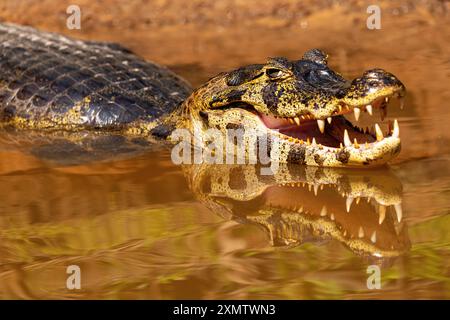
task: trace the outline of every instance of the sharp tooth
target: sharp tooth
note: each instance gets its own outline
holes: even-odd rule
[[[312,140],[312,145],[315,146],[316,145],[316,141],[314,136]]]
[[[327,215],[327,210],[326,206],[323,206],[320,213],[320,217],[321,215],[322,217]]]
[[[288,121],[292,124],[294,124],[295,123],[293,119],[291,118],[289,118]]]
[[[311,143],[309,138],[308,136],[306,143],[308,145],[312,144]]]
[[[377,141],[379,141],[383,140],[384,137],[382,132],[378,124],[375,124],[376,137]]]
[[[381,225],[383,222],[385,218],[386,212],[386,207],[382,205],[380,205],[379,210],[379,224]]]
[[[327,120],[330,125],[332,121],[332,117],[328,117]]]
[[[317,196],[319,187],[319,185],[315,184],[314,187],[314,192],[315,196]]]
[[[300,123],[300,119],[297,117],[296,118],[295,116],[294,121],[299,127]]]
[[[324,133],[325,125],[325,121],[323,120],[317,120],[317,123],[321,133]]]
[[[353,110],[354,112],[355,120],[358,121],[359,119],[361,110],[359,108],[355,107]]]
[[[356,138],[354,138],[354,146],[357,150],[359,147],[359,145]]]
[[[344,143],[346,147],[348,147],[352,146],[352,144],[349,137],[347,130],[346,128],[344,131]]]
[[[399,138],[399,127],[398,122],[395,118],[394,123],[394,127],[392,136],[396,138]]]
[[[395,204],[394,206],[397,217],[398,222],[401,222],[402,218],[402,209],[401,204]]]
[[[359,238],[363,238],[364,236],[364,231],[361,225],[358,231],[358,236]]]
[[[348,197],[346,200],[346,211],[349,212],[351,207],[352,201],[353,203],[353,199],[352,197]]]
[[[371,239],[370,239],[372,243],[376,243],[376,231],[374,231],[371,236]]]
[[[369,113],[372,117],[373,113],[372,105],[368,104],[370,105],[366,105],[366,109],[368,113]]]

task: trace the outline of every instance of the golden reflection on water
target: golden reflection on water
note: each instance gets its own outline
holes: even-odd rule
[[[140,24],[115,32],[115,25],[87,22],[77,36],[119,42],[147,58],[170,66],[197,86],[216,73],[244,64],[260,62],[269,56],[284,56],[295,59],[313,46],[330,52],[330,64],[348,78],[354,76],[377,65],[395,73],[408,87],[406,109],[390,108],[387,120],[399,118],[403,148],[401,155],[390,167],[367,171],[288,167],[273,176],[261,176],[255,166],[173,166],[167,150],[128,141],[113,135],[68,145],[62,137],[50,137],[38,133],[0,132],[0,298],[146,298],[157,299],[180,298],[238,299],[253,298],[317,299],[322,298],[449,298],[450,290],[450,217],[449,131],[445,124],[450,118],[448,81],[450,73],[448,16],[430,13],[421,6],[401,14],[384,14],[382,30],[369,32],[365,27],[365,12],[337,6],[310,13],[306,30],[295,21],[283,25],[276,19],[245,19],[246,24],[182,26],[164,27],[157,33]],[[26,22],[54,31],[68,32],[50,17],[39,21],[39,6],[31,14],[12,15],[11,21]],[[80,265],[82,272],[82,290],[69,291],[66,287],[66,267],[72,264]],[[368,290],[366,267],[372,264],[380,265],[382,274],[382,290]],[[12,1],[1,14],[16,12]],[[86,16],[95,6],[84,5]],[[96,153],[86,152],[86,145],[94,149]]]
[[[20,161],[2,161],[0,223],[0,293],[3,298],[326,298],[374,296],[401,298],[406,293],[415,295],[416,285],[429,296],[445,293],[445,285],[440,292],[435,290],[445,283],[447,260],[441,254],[447,250],[446,235],[448,216],[436,216],[419,223],[410,219],[411,208],[399,216],[394,207],[402,203],[402,183],[395,171],[387,168],[367,171],[327,169],[293,166],[282,168],[273,176],[261,176],[257,167],[246,165],[194,165],[181,168],[172,166],[168,153],[150,153],[139,157],[111,162],[66,166],[56,166],[10,151],[1,158]],[[366,267],[373,264],[379,265],[384,275],[383,291],[372,292],[366,288]],[[74,292],[65,289],[66,267],[72,264],[79,265],[83,273],[82,290]]]

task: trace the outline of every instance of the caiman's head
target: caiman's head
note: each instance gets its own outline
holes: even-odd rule
[[[384,134],[378,124],[364,130],[354,125],[343,116],[352,112],[357,121],[361,113],[366,112],[371,115],[378,109],[383,121],[390,97],[403,98],[406,88],[394,75],[380,69],[370,70],[352,81],[348,81],[327,66],[327,55],[316,48],[305,53],[302,59],[297,61],[289,61],[284,58],[272,58],[265,64],[250,65],[227,73],[220,74],[195,91],[185,103],[184,111],[190,120],[183,125],[203,131],[210,128],[219,129],[225,133],[230,128],[252,129],[264,134],[269,138],[277,138],[281,145],[278,162],[283,162],[335,167],[350,166],[367,166],[384,164],[398,154],[400,150],[399,128],[396,120]]]

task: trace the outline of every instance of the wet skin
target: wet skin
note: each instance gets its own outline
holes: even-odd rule
[[[2,125],[44,131],[81,132],[116,132],[123,136],[165,139],[173,142],[172,130],[186,128],[206,137],[208,129],[219,129],[225,138],[229,129],[240,128],[279,142],[278,152],[270,154],[272,161],[330,167],[365,167],[385,164],[400,152],[399,127],[397,121],[389,125],[386,133],[376,124],[370,129],[364,130],[354,125],[343,116],[353,112],[357,120],[364,111],[372,115],[377,108],[384,119],[390,97],[404,98],[406,88],[395,76],[381,69],[371,69],[352,81],[348,81],[327,66],[327,55],[316,48],[305,53],[301,60],[289,61],[284,58],[269,59],[267,63],[251,65],[217,75],[191,94],[191,88],[185,81],[167,69],[154,63],[144,61],[126,49],[114,44],[77,41],[60,35],[42,32],[26,27],[0,24],[1,77],[0,82],[0,118]],[[252,147],[245,145],[248,158]]]

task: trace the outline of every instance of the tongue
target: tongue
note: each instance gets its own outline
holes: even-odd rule
[[[288,120],[280,118],[276,118],[272,116],[268,115],[261,115],[260,113],[260,117],[267,128],[272,129],[278,129],[284,127],[293,125],[288,121]]]

